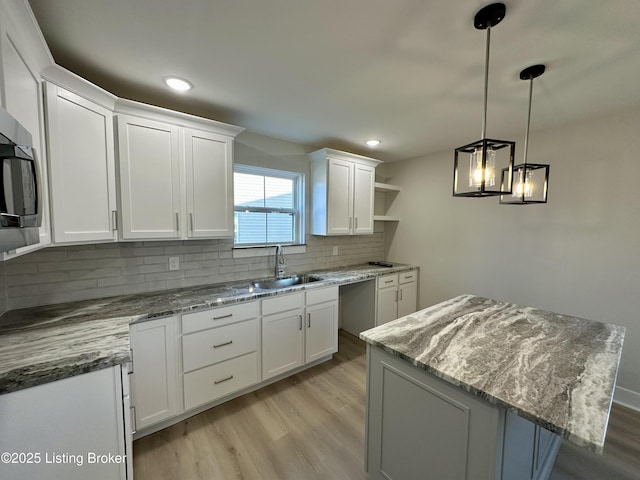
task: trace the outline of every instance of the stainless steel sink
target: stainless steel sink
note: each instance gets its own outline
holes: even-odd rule
[[[251,282],[251,283],[255,288],[267,290],[287,287],[296,285],[309,283],[319,281],[323,279],[309,275],[300,275],[279,279],[270,279]]]

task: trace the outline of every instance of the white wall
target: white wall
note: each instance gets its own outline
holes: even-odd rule
[[[422,308],[465,292],[625,326],[627,330],[615,399],[640,407],[640,109],[586,120],[557,129],[531,132],[529,162],[550,163],[549,203],[545,205],[513,206],[498,204],[498,198],[452,198],[453,149],[426,157],[385,165],[390,182],[403,187],[390,209],[401,213],[402,222],[385,230],[385,257],[390,260],[420,265],[420,304]],[[517,138],[516,163],[522,158],[523,138]]]

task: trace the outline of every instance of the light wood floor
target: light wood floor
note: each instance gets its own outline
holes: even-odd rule
[[[226,403],[157,433],[134,442],[134,476],[136,480],[210,479],[223,480],[245,479],[276,480],[284,479],[299,480],[328,479],[363,480],[367,478],[363,470],[366,360],[364,343],[341,330],[339,338],[339,351],[332,360],[274,384]],[[612,413],[604,455],[597,455],[564,442],[552,475],[551,480],[640,480],[640,413],[615,405]]]

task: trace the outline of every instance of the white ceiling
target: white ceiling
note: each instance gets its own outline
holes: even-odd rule
[[[481,127],[485,32],[473,28],[473,15],[489,1],[466,0],[28,0],[57,63],[119,96],[171,108],[242,126],[251,131],[312,146],[337,148],[386,160],[398,160],[449,149],[479,139]],[[640,0],[508,0],[506,19],[492,30],[489,99],[488,138],[510,139],[525,130],[529,83],[519,79],[519,70],[536,63],[546,63],[548,72],[534,81],[532,131],[611,111],[640,106]],[[196,88],[185,94],[171,93],[161,81],[168,74],[189,79]],[[380,138],[383,143],[375,151],[362,144],[368,138]]]

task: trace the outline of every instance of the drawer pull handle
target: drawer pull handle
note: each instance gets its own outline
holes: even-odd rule
[[[299,317],[299,330],[302,330],[303,321],[303,317],[302,315],[298,315]]]
[[[214,344],[212,348],[214,349],[225,346],[229,345],[233,343],[233,341],[232,340],[227,342],[215,345]]]
[[[308,328],[311,328],[311,313],[309,313],[307,314],[308,320]]]
[[[227,318],[233,317],[231,316],[234,314],[230,313],[225,315],[215,317],[214,315],[213,320],[217,320]]]
[[[383,282],[387,284],[390,283],[391,283],[395,280],[387,280]]]
[[[230,376],[220,380],[214,381],[215,386],[216,385],[230,380],[234,378],[233,375],[230,375]]]

